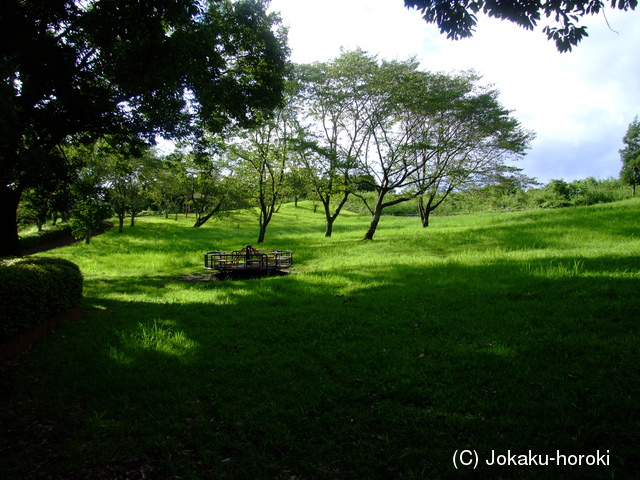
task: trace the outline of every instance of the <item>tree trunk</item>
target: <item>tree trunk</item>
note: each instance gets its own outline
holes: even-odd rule
[[[430,211],[428,210],[426,211],[425,211],[424,215],[421,215],[422,226],[423,228],[427,228],[429,225],[429,219]]]
[[[118,214],[119,224],[119,233],[123,233],[124,229],[123,230],[124,220],[124,215]]]
[[[365,234],[363,240],[372,240],[377,228],[378,224],[380,220],[382,209],[381,204],[378,202],[376,205],[369,228]]]
[[[330,207],[331,209],[330,200],[330,196],[322,197],[321,195],[321,200],[325,214],[326,222],[325,237],[331,237],[332,233],[333,224],[336,217],[331,215]]]
[[[1,184],[0,189],[0,257],[9,256],[18,256],[22,253],[18,234],[17,221],[17,210],[21,195],[21,190],[14,190]]]
[[[326,220],[326,224],[325,237],[331,237],[333,225],[335,221],[339,215],[348,198],[349,192],[343,195],[341,200],[335,209],[333,215],[331,212],[331,198],[328,194],[326,197],[321,196],[321,201],[323,205]]]
[[[215,208],[206,215],[202,216],[196,215],[197,219],[194,225],[195,228],[198,228],[208,221],[209,219],[221,209],[222,203],[221,201]]]
[[[259,233],[257,241],[258,244],[263,243],[266,235],[266,230],[270,220],[270,216],[266,206],[263,205],[261,208],[261,211],[259,219]]]
[[[420,197],[418,200],[418,208],[421,221],[423,229],[429,227],[429,215],[431,210],[430,208],[431,198],[425,207],[424,202],[424,198]]]
[[[326,237],[331,237],[332,233],[332,229],[335,218],[333,217],[327,217],[326,222],[325,238]]]
[[[418,203],[418,207],[421,220],[423,228],[427,228],[429,225],[429,221],[430,213],[436,209],[444,200],[448,195],[451,192],[452,188],[449,188],[440,199],[439,201],[434,204],[435,196],[429,195],[426,205],[424,203],[424,197],[419,197]]]
[[[380,220],[383,209],[383,203],[385,196],[389,190],[387,189],[381,188],[378,192],[375,205],[373,209],[369,208],[365,201],[365,204],[372,215],[372,219],[369,228],[365,234],[362,240],[372,240],[377,228],[378,224]]]
[[[263,243],[265,238],[267,225],[265,224],[261,224],[260,227],[259,231],[259,235],[257,241],[258,244]]]
[[[266,230],[272,218],[275,208],[277,200],[277,196],[274,195],[269,201],[268,203],[263,199],[260,200],[260,206],[259,227],[260,229],[258,238],[257,243],[262,243],[264,240],[266,234]]]

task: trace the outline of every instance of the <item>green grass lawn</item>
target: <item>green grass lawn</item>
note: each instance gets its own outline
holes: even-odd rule
[[[323,215],[312,213],[310,205],[284,206],[269,228],[264,248],[293,249],[296,273],[281,277],[201,283],[181,282],[180,276],[202,272],[205,251],[240,248],[257,237],[257,218],[239,213],[194,230],[191,219],[143,218],[121,235],[114,229],[95,239],[41,254],[66,258],[80,265],[85,278],[84,316],[42,341],[0,375],[2,395],[0,469],[6,479],[327,479],[462,478],[529,479],[550,478],[634,479],[640,469],[640,368],[639,349],[640,201],[629,201],[592,207],[433,218],[431,228],[422,229],[417,218],[384,217],[373,242],[360,241],[370,219],[349,213],[336,220],[333,238],[324,238]],[[518,455],[565,456],[583,465],[488,466],[485,461],[508,452]],[[473,450],[479,457],[478,469],[454,467],[454,451]],[[585,465],[598,451],[607,465]]]

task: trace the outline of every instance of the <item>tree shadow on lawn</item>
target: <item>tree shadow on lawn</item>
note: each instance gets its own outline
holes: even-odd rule
[[[283,478],[537,478],[602,478],[614,474],[627,479],[640,467],[638,438],[640,375],[637,357],[638,280],[613,276],[626,269],[629,259],[608,257],[585,261],[580,271],[571,270],[575,259],[569,257],[535,265],[510,260],[480,267],[451,263],[430,268],[405,265],[335,272],[347,289],[314,275],[209,284],[185,284],[182,288],[198,295],[225,293],[218,305],[201,300],[178,303],[169,296],[146,301],[88,297],[87,317],[66,327],[34,351],[33,365],[14,377],[1,419],[7,433],[0,442],[6,478],[31,478],[42,472],[62,478],[113,478],[140,471],[150,478]],[[490,467],[481,463],[477,471],[453,469],[454,450],[475,449],[483,460],[496,453],[588,455],[610,450],[609,467]],[[134,297],[149,290],[129,280],[113,281],[113,291],[129,290]]]

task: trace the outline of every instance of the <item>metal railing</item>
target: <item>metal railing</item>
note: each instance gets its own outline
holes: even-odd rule
[[[249,245],[242,249],[234,251],[214,251],[205,253],[204,256],[205,269],[223,271],[254,270],[273,270],[286,269],[291,267],[293,263],[293,258],[292,251],[278,250],[259,251]]]

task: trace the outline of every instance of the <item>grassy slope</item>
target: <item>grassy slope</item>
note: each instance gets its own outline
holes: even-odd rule
[[[78,244],[46,253],[76,261],[85,273],[85,316],[40,344],[19,370],[5,371],[2,425],[8,434],[0,440],[1,468],[13,479],[37,477],[44,472],[56,478],[141,478],[150,478],[328,478],[628,478],[640,468],[638,338],[640,243],[636,224],[640,203],[632,201],[586,208],[435,218],[429,230],[420,229],[416,219],[384,217],[374,242],[359,242],[369,219],[351,214],[337,220],[333,239],[324,239],[322,217],[307,208],[284,207],[268,230],[266,248],[294,249],[297,274],[285,277],[199,284],[180,282],[178,276],[202,271],[202,254],[209,250],[238,248],[256,238],[256,220],[241,214],[193,230],[189,220],[142,219],[122,235],[114,230],[94,239],[91,245]],[[609,452],[609,467],[489,467],[483,464],[493,451],[504,454],[508,449],[517,453],[584,455]],[[475,449],[480,456],[479,471],[453,469],[452,456],[456,449]]]

